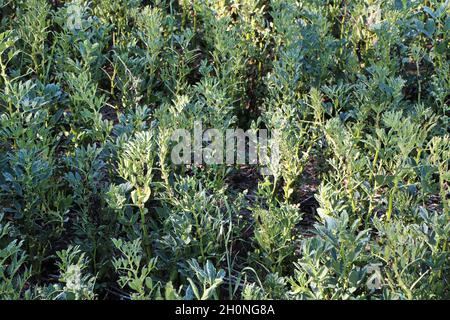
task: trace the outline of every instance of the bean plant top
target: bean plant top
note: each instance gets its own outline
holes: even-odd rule
[[[246,299],[448,299],[450,295],[450,1],[426,0],[157,0],[149,1],[127,0],[0,0],[0,299]]]

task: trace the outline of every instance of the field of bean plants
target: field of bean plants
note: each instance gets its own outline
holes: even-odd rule
[[[64,0],[0,0],[0,299],[115,300],[183,300],[424,299],[450,299],[450,1],[424,0]],[[266,163],[272,175],[261,174],[261,163],[229,163],[177,165],[171,161],[175,130],[193,131],[198,120],[206,128],[278,131],[278,161]]]

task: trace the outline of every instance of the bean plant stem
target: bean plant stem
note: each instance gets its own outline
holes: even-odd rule
[[[146,253],[148,259],[150,259],[151,255],[151,252],[149,244],[149,238],[147,226],[145,217],[146,211],[143,204],[139,206],[139,207],[141,219],[141,228],[143,235],[143,241],[144,249]]]

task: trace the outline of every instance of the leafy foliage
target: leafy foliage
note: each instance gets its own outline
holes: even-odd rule
[[[351,0],[251,0],[197,1],[77,0],[67,1],[27,0],[0,1],[0,299],[447,299],[450,295],[450,132],[450,1]],[[279,147],[269,146],[268,155],[279,154],[279,160],[266,163],[273,176],[261,176],[262,165],[197,164],[176,166],[169,159],[175,143],[171,138],[178,128],[191,133],[199,120],[205,129],[268,129]]]

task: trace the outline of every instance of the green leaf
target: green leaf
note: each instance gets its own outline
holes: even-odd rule
[[[199,292],[197,287],[191,278],[189,278],[187,279],[194,294],[197,299],[197,300],[201,300],[201,296]]]

